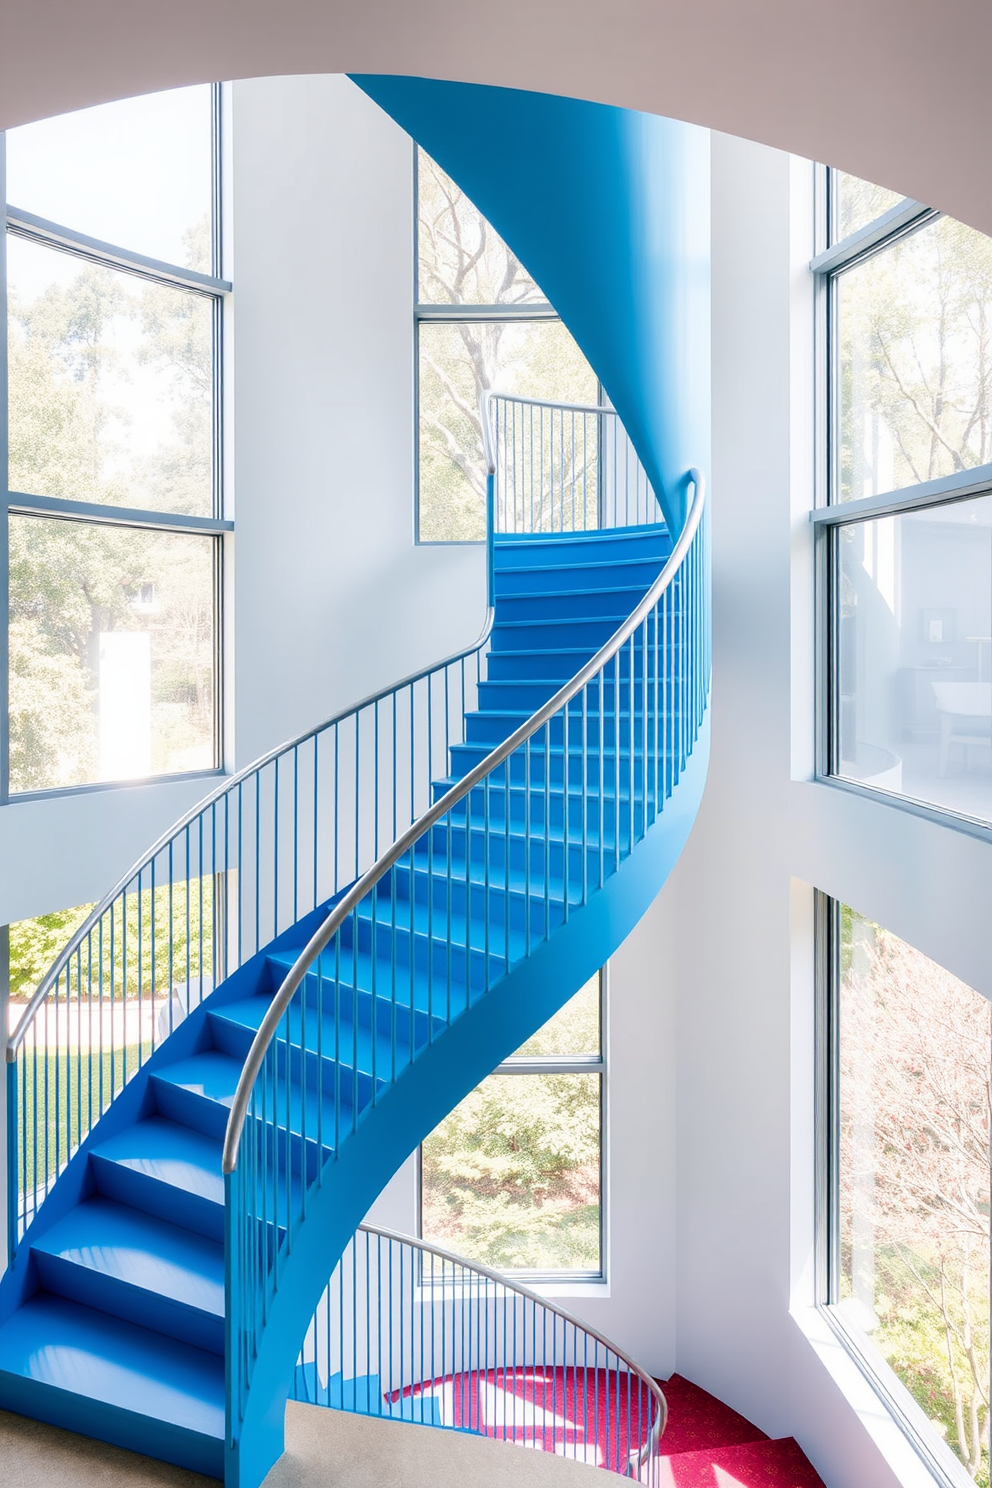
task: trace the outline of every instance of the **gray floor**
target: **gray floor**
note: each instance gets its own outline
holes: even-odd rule
[[[588,1488],[603,1482],[602,1470],[483,1438],[397,1422],[379,1421],[291,1403],[287,1411],[287,1452],[266,1479],[265,1488],[468,1488]],[[4,1488],[218,1488],[214,1480],[0,1411],[0,1482]]]

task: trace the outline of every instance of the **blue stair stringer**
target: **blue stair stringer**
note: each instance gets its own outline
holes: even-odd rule
[[[529,810],[547,816],[548,859],[531,878],[533,912],[559,922],[528,956],[513,950],[510,970],[496,963],[484,988],[468,963],[447,980],[456,1005],[437,1015],[404,971],[398,995],[381,973],[373,1000],[367,936],[360,909],[343,933],[359,939],[357,985],[339,988],[337,1058],[321,1085],[346,1139],[304,1169],[324,1168],[259,1340],[240,1435],[225,1429],[225,1358],[230,1349],[231,1318],[225,1316],[225,1188],[221,1170],[222,1139],[243,1062],[276,989],[328,909],[321,906],[239,968],[152,1054],[89,1133],[44,1201],[0,1287],[0,1406],[253,1488],[281,1450],[283,1405],[292,1388],[299,1345],[336,1258],[388,1178],[435,1124],[497,1064],[558,1009],[619,945],[658,891],[687,837],[701,793],[708,753],[705,716],[684,770],[642,841],[566,921],[562,914],[562,868],[568,851],[574,884],[582,853],[612,857],[616,827],[643,792],[637,768],[613,752],[618,729],[623,751],[631,684],[621,680],[603,681],[589,770],[604,770],[604,830],[578,838],[571,819],[579,788],[569,765],[569,831],[566,835],[562,738],[533,754]],[[664,527],[568,536],[496,538],[495,619],[488,672],[438,795],[506,738],[607,640],[656,577],[672,547]],[[521,928],[529,846],[517,826],[527,793],[511,774],[511,821],[494,841],[504,844],[503,861],[477,862],[482,835],[473,798],[456,828],[422,840],[397,888],[409,897],[421,955],[427,943],[425,859],[449,851],[452,903],[464,905],[467,866],[473,892],[486,871],[490,890],[509,887]],[[305,1059],[291,1066],[279,1129],[300,1144],[301,1113],[316,1097]],[[438,914],[431,934],[435,953],[449,956],[446,921]],[[505,821],[505,788],[491,790],[488,810]]]

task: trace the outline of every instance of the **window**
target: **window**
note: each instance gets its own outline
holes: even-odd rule
[[[417,204],[416,305],[418,409],[418,540],[424,542],[477,541],[485,539],[485,471],[479,401],[484,390],[491,389],[560,402],[597,403],[599,390],[594,372],[542,293],[508,247],[454,183],[426,153],[418,149],[415,169]]]
[[[605,1067],[602,1035],[605,974],[598,974],[566,1006],[466,1098],[424,1142],[421,1151],[421,1234],[427,1239],[485,1265],[542,1276],[597,1278],[603,1275],[603,1124]]]
[[[821,1152],[824,1165],[820,1297],[833,1321],[924,1455],[930,1456],[938,1482],[960,1482],[963,1475],[937,1445],[937,1437],[974,1481],[989,1482],[990,1292],[990,1086],[992,1082],[992,1010],[988,1001],[909,945],[845,905],[820,899],[821,959]]]
[[[919,809],[953,814],[965,825],[992,823],[992,269],[992,238],[862,181],[830,172],[827,179],[832,244],[812,264],[820,277],[827,366],[826,506],[817,511],[826,630],[821,772],[837,780],[897,797]]]
[[[7,133],[6,356],[8,479],[4,533],[8,587],[6,658],[0,672],[9,727],[0,768],[0,797],[214,769],[221,764],[219,663],[221,535],[232,525],[223,519],[220,423],[221,319],[227,284],[219,276],[219,89],[195,87],[94,108]]]

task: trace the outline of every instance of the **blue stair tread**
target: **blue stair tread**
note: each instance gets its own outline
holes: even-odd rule
[[[0,1329],[0,1375],[14,1376],[222,1441],[225,1428],[224,1362],[221,1357],[49,1293],[36,1293]]]
[[[87,1271],[97,1271],[117,1281],[222,1319],[224,1315],[224,1246],[195,1233],[106,1198],[96,1196],[75,1207],[31,1245],[33,1250]]]
[[[272,1100],[278,1115],[279,1126],[299,1136],[305,1130],[309,1140],[313,1140],[320,1131],[323,1147],[330,1147],[329,1134],[335,1130],[336,1116],[342,1130],[351,1123],[354,1103],[344,1094],[336,1105],[334,1084],[330,1082],[322,1092],[322,1098],[311,1088],[304,1089],[294,1080],[289,1082],[288,1092],[280,1071],[278,1088]],[[153,1079],[164,1081],[189,1094],[228,1108],[232,1105],[242,1067],[241,1061],[213,1049],[155,1069]]]
[[[370,1073],[373,1066],[372,1035],[367,1020],[358,1019],[357,1033],[349,1006],[343,1007],[335,1026],[334,1016],[326,1013],[320,1021],[312,1009],[307,1010],[304,1021],[304,1004],[295,998],[286,1015],[293,1045],[297,1047],[304,1043],[309,1052],[316,1053],[319,1048],[323,1058],[333,1058],[337,1047],[344,1063],[365,1073]],[[228,1020],[254,1033],[258,1030],[271,1004],[271,997],[257,995],[225,1005],[211,1016]],[[389,1027],[379,1029],[375,1043],[376,1070],[389,1069],[393,1044],[404,1062],[410,1048],[410,1038],[398,1027],[395,1040],[391,1040]],[[427,1019],[415,1042],[419,1047],[427,1042]]]
[[[224,1183],[221,1166],[222,1144],[203,1133],[162,1116],[150,1116],[128,1127],[93,1147],[92,1156],[121,1166],[135,1173],[224,1207]]]
[[[576,531],[560,533],[536,532],[530,533],[508,532],[494,533],[494,546],[496,550],[513,546],[545,543],[566,548],[573,545],[619,541],[639,536],[656,536],[667,540],[669,535],[666,523],[658,521],[621,527],[597,528],[587,528]]]
[[[426,976],[422,970],[416,970],[411,978],[409,966],[397,968],[388,952],[380,953],[375,959],[374,976],[372,956],[361,950],[355,958],[350,948],[344,948],[340,954],[341,991],[346,998],[356,994],[362,997],[371,997],[375,982],[375,996],[382,998],[394,984],[394,973],[399,972],[396,1003],[398,1007],[424,1013],[437,1012],[437,990],[432,1003]],[[325,983],[333,982],[337,963],[335,951],[327,949],[313,964],[310,975],[316,975],[318,964]],[[453,1012],[465,1006],[465,987],[453,984],[451,991]],[[291,953],[271,953],[268,959],[289,969],[295,960]],[[481,989],[472,988],[469,1001],[475,1002],[481,994]],[[353,985],[353,975],[358,986]]]
[[[593,562],[588,555],[584,557],[569,557],[566,561],[515,565],[497,569],[497,579],[507,575],[554,573],[568,573],[572,571],[581,571],[610,572],[637,567],[643,567],[655,561],[651,552],[625,558],[609,558],[599,562]],[[502,595],[497,598],[508,597]]]
[[[177,1086],[206,1100],[229,1107],[232,1105],[243,1066],[242,1062],[217,1050],[207,1050],[178,1061],[155,1067],[151,1078]]]

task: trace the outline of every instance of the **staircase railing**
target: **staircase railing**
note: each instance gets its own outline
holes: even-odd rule
[[[272,1001],[244,1065],[228,1123],[222,1163],[227,1183],[229,1378],[232,1431],[243,1420],[259,1345],[274,1296],[321,1173],[392,1081],[466,1011],[601,889],[647,833],[675,789],[703,723],[709,687],[710,647],[703,480],[695,469],[686,476],[694,491],[686,523],[659,577],[606,645],[536,713],[430,807],[338,901],[311,938]],[[370,1041],[367,1097],[361,1102],[338,1074],[325,1085],[325,1066],[346,1053],[356,1067],[360,970],[375,1008],[381,995],[390,1005],[387,1054]],[[307,1056],[308,1041],[317,1048],[312,1096],[296,1114],[299,1161],[275,1150],[269,1136],[273,1119],[290,1126],[291,1073]],[[398,1026],[410,1031],[418,1012],[427,1014],[425,1037],[397,1039]],[[443,929],[445,954],[435,954],[433,935]],[[414,886],[417,872],[427,877],[419,894]],[[552,775],[561,776],[562,792],[552,791]]]
[[[479,1434],[597,1465],[660,1488],[659,1445],[668,1413],[662,1388],[621,1349],[560,1306],[502,1274],[426,1241],[363,1224],[343,1253],[318,1304],[297,1365],[293,1399],[385,1419],[404,1420]]]
[[[464,718],[484,677],[492,611],[474,645],[385,689],[266,754],[229,779],[170,829],[87,915],[38,986],[6,1040],[8,1136],[8,1231],[11,1255],[53,1182],[113,1099],[181,1019],[225,977],[305,916],[325,906],[359,877],[429,804],[432,781],[446,770],[449,748],[463,739]]]
[[[550,402],[539,399],[487,391],[482,394],[482,423],[485,460],[493,484],[490,529],[496,532],[575,532],[660,523],[663,519],[655,494],[617,413],[609,406]]]

